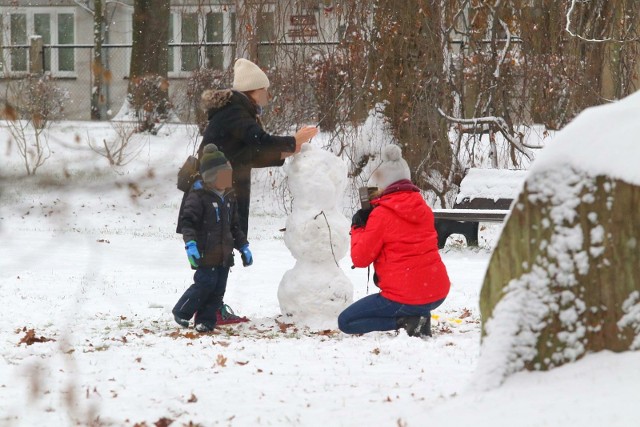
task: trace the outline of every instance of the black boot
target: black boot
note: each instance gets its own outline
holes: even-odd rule
[[[398,329],[401,328],[405,329],[408,335],[414,337],[422,337],[431,336],[430,316],[406,316],[397,318],[396,324]]]
[[[402,328],[406,330],[407,334],[410,336],[415,336],[419,326],[420,320],[420,316],[405,316],[403,317],[398,317],[396,321],[396,326],[398,329]]]
[[[431,329],[431,317],[429,314],[428,316],[424,316],[420,317],[420,325],[418,329],[418,335],[415,336],[424,337],[430,337],[432,336]]]

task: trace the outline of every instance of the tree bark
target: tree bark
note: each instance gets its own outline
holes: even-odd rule
[[[412,171],[415,180],[425,189],[432,190],[441,195],[447,192],[447,178],[451,169],[453,153],[447,136],[447,122],[438,114],[438,107],[449,108],[452,103],[450,93],[447,89],[447,80],[442,65],[444,60],[442,51],[441,14],[437,3],[420,0],[401,2],[390,0],[381,0],[376,3],[373,19],[375,30],[369,57],[369,73],[372,77],[372,86],[378,88],[376,102],[386,102],[385,114],[389,119],[394,134]]]
[[[523,192],[517,200],[490,261],[480,297],[480,306],[483,322],[483,353],[500,354],[503,374],[507,375],[521,369],[544,370],[577,360],[590,352],[605,350],[620,352],[640,347],[640,315],[628,315],[633,306],[640,314],[640,252],[637,247],[640,242],[640,187],[607,177],[595,177],[569,170],[551,171],[542,177],[530,177]]]

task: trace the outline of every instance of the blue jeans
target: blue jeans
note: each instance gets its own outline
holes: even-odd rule
[[[430,311],[441,305],[444,299],[431,303],[420,305],[414,305],[398,303],[385,298],[379,293],[368,296],[357,301],[345,309],[338,317],[338,326],[341,331],[348,334],[361,334],[373,331],[385,331],[398,329],[397,324],[398,317],[413,316],[431,316]]]
[[[194,282],[183,294],[172,311],[173,314],[183,319],[190,319],[196,314],[195,324],[203,323],[210,327],[214,327],[216,323],[216,311],[221,307],[226,288],[229,271],[229,267],[220,267],[211,268],[198,268],[194,275]]]

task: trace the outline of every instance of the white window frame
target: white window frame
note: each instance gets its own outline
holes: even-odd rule
[[[197,41],[206,40],[206,17],[207,13],[221,13],[223,18],[223,43],[233,43],[235,37],[232,33],[232,23],[231,19],[235,14],[236,11],[234,5],[212,5],[204,7],[172,6],[170,16],[172,22],[173,34],[169,35],[169,40],[173,39],[175,43],[182,43],[182,14],[198,14],[198,26]],[[192,71],[182,71],[182,48],[177,49],[173,48],[174,56],[173,54],[172,70],[168,74],[168,78],[187,78],[191,76]],[[232,65],[233,61],[233,45],[223,46],[223,70]],[[199,55],[204,58],[206,57],[206,45],[199,46]]]
[[[29,44],[30,37],[35,34],[35,20],[34,15],[41,14],[48,14],[50,17],[50,44],[55,46],[59,45],[58,40],[58,14],[69,14],[73,15],[74,29],[73,44],[77,44],[77,38],[78,26],[76,10],[74,7],[35,7],[23,8],[18,7],[16,8],[7,8],[2,13],[2,39],[5,46],[11,46],[11,38],[10,21],[11,15],[18,14],[26,15],[26,44]],[[62,77],[77,78],[77,70],[78,64],[76,51],[74,54],[74,71],[59,71],[59,60],[58,56],[59,48],[53,48],[51,51],[51,61],[49,73],[54,77]],[[11,60],[10,49],[3,49],[3,55],[4,73],[13,76],[19,76],[28,74],[29,62],[30,61],[29,54],[27,54],[27,70],[23,71],[13,71]]]

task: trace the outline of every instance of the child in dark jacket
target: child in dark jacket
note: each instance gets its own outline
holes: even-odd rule
[[[221,308],[230,268],[233,264],[233,248],[240,251],[244,266],[251,265],[253,261],[248,242],[240,226],[235,195],[232,189],[232,168],[222,152],[213,144],[209,144],[204,149],[200,164],[201,181],[197,181],[193,188],[189,193],[182,208],[180,217],[181,229],[189,262],[195,271],[194,282],[184,293],[172,311],[176,322],[183,327],[188,327],[190,318],[194,317],[195,329],[200,332],[211,332],[216,324],[216,311]]]
[[[384,331],[404,328],[410,336],[422,337],[431,335],[430,312],[444,302],[450,288],[450,283],[446,268],[439,255],[433,213],[422,197],[418,189],[410,180],[410,170],[398,146],[391,145],[384,148],[382,154],[383,162],[373,174],[372,181],[379,188],[380,194],[371,201],[372,209],[360,210],[353,217],[351,235],[351,258],[355,267],[366,267],[373,263],[375,270],[374,281],[382,291],[357,301],[343,311],[338,318],[339,328],[345,333],[360,334],[372,331]]]

